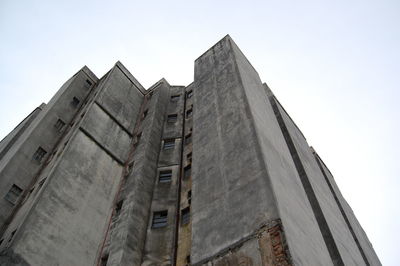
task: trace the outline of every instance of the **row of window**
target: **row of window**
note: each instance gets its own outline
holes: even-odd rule
[[[164,139],[163,145],[163,149],[166,150],[173,149],[175,146],[175,139],[173,138],[169,139]],[[185,145],[187,145],[191,143],[192,141],[192,135],[193,134],[189,133],[185,136],[184,141]]]
[[[168,224],[168,210],[163,210],[161,211],[157,211],[153,213],[152,226],[150,226],[154,229],[166,227]],[[190,206],[187,207],[181,210],[181,217],[180,215],[181,221],[181,225],[189,224],[190,220]],[[191,191],[187,192],[191,194]]]
[[[173,123],[177,122],[178,114],[169,114],[167,117],[167,123]],[[186,119],[190,118],[192,115],[193,111],[192,107],[186,111]]]
[[[170,97],[170,101],[173,102],[177,102],[179,99],[180,98],[180,94],[176,94],[178,95],[173,95]],[[191,89],[190,91],[186,92],[186,98],[188,99],[192,97],[193,96],[193,92]]]
[[[159,176],[158,177],[159,183],[167,183],[171,182],[172,178],[172,170],[164,170],[159,172]],[[190,178],[191,176],[191,164],[190,164],[185,167],[184,166],[184,171],[183,178],[186,179]]]

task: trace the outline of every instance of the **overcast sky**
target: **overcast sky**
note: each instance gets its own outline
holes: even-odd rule
[[[146,89],[163,77],[172,85],[187,85],[193,81],[194,60],[228,33],[258,71],[262,80],[266,82],[333,173],[342,192],[354,211],[384,265],[399,265],[400,177],[399,113],[400,85],[400,1],[233,1],[78,1],[31,1],[1,0],[0,5],[0,139],[12,129],[41,102],[47,102],[67,79],[86,64],[99,78],[119,59]]]

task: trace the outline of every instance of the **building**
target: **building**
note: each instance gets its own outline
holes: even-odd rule
[[[0,265],[7,265],[301,265],[381,265],[365,233],[340,192],[330,172],[315,150],[310,148],[301,132],[230,37],[226,36],[196,60],[194,82],[187,86],[172,86],[163,78],[146,91],[119,61],[100,80],[85,66],[65,83],[48,104],[43,104],[26,117],[0,144]]]

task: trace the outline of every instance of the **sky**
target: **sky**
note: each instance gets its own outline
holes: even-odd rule
[[[338,185],[367,234],[383,265],[398,265],[398,243],[400,220],[400,166],[399,124],[400,74],[400,1],[339,0],[335,1],[234,1],[189,1],[73,1],[17,1],[1,0],[0,8],[0,138],[2,138],[36,107],[49,100],[67,79],[86,64],[98,77],[104,75],[119,59],[146,89],[163,77],[172,85],[187,85],[193,81],[194,60],[228,33],[257,70],[262,80],[266,82],[332,172]]]

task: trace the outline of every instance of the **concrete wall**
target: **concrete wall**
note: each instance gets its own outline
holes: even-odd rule
[[[194,107],[193,128],[193,151],[192,192],[193,196],[192,209],[192,239],[191,258],[192,264],[203,262],[220,252],[239,242],[250,235],[266,222],[278,218],[276,204],[270,184],[269,177],[260,149],[253,120],[245,94],[245,86],[236,64],[238,63],[231,46],[229,36],[222,40],[195,61],[195,78],[193,88]]]
[[[342,215],[346,222],[348,228],[357,244],[360,251],[369,265],[381,265],[381,264],[365,232],[359,223],[353,212],[351,208],[346,201],[340,191],[331,173],[324,163],[315,151],[314,152],[315,159],[320,167],[322,173],[326,179],[327,184],[330,188],[332,193],[335,198],[335,201],[341,211]]]
[[[29,187],[45,164],[47,159],[60,139],[62,135],[82,105],[83,101],[87,96],[90,91],[90,87],[86,81],[90,80],[93,84],[98,80],[87,68],[83,68],[63,85],[57,93],[24,131],[4,156],[0,162],[0,227],[3,232],[14,207],[19,204],[12,204],[4,198],[14,183],[25,191]],[[33,156],[39,147],[43,148],[47,152],[40,162],[34,160]],[[61,131],[54,127],[58,119],[64,121],[65,125]],[[71,104],[73,97],[80,99],[79,105],[75,106]]]
[[[114,216],[109,238],[109,242],[104,252],[108,252],[108,258],[107,265],[140,265],[143,259],[144,253],[150,250],[145,251],[146,234],[151,214],[151,206],[155,181],[157,173],[157,161],[161,143],[162,130],[164,122],[164,116],[169,94],[169,84],[164,79],[152,87],[153,93],[151,97],[147,95],[140,109],[140,115],[135,126],[134,133],[143,132],[137,145],[133,146],[129,162],[133,162],[131,167],[126,166],[131,169],[127,171],[125,180],[118,200],[123,201],[121,210],[118,216]],[[147,112],[146,118],[142,119],[144,112]]]

